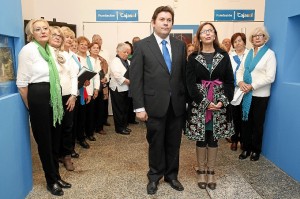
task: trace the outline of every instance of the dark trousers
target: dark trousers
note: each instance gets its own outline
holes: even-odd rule
[[[108,110],[109,100],[107,99],[105,100],[104,101],[104,123],[105,123],[109,122],[107,121],[108,119]]]
[[[103,125],[106,120],[104,120],[105,110],[105,106],[103,98],[103,92],[99,92],[98,96],[95,100],[94,111],[94,129],[97,133],[98,132],[102,130],[103,130]]]
[[[249,151],[251,151],[257,153],[261,153],[262,144],[263,132],[264,123],[265,119],[265,115],[267,108],[269,97],[252,97],[252,101],[251,103],[250,110],[248,118],[248,121],[243,121],[242,128],[243,128],[242,133],[242,139],[244,150]]]
[[[73,117],[76,117],[76,127],[74,124],[75,129],[74,129],[76,133],[76,137],[79,142],[84,141],[85,139],[85,133],[86,115],[86,106],[85,104],[83,105],[80,104],[80,95],[77,99],[76,103],[77,109],[77,115]]]
[[[235,143],[239,143],[237,142],[241,140],[240,136],[241,138],[242,122],[242,110],[241,105],[237,105],[239,106],[231,106],[232,108],[233,121],[234,125],[235,134],[231,136],[231,141]]]
[[[57,122],[56,127],[53,126],[53,115],[52,108],[50,105],[50,83],[36,83],[28,85],[28,100],[30,119],[32,130],[33,135],[35,140],[37,144],[39,156],[40,158],[45,175],[46,181],[48,185],[55,183],[56,181],[60,179],[58,160],[59,149],[60,145],[61,127]]]
[[[117,89],[114,91],[110,89],[112,105],[114,122],[116,132],[120,132],[126,128],[128,124],[128,91],[122,92],[118,92]]]
[[[86,136],[93,136],[94,134],[94,111],[95,113],[94,107],[95,101],[92,96],[91,99],[89,103],[87,104],[86,105],[86,115],[85,130]]]
[[[67,95],[62,97],[64,108],[64,114],[62,122],[61,140],[60,151],[59,157],[63,157],[71,154],[74,148],[73,145],[73,133],[72,129],[73,125],[73,121],[74,109],[71,111],[67,110],[67,106],[66,104],[68,100],[70,97],[70,95]]]
[[[179,154],[182,134],[182,130],[184,119],[184,115],[180,116],[175,116],[172,105],[171,100],[166,115],[160,118],[157,118],[149,116],[147,123],[146,121],[147,133],[147,139],[149,146],[149,152],[148,156],[149,160],[149,170],[147,174],[149,181],[158,181],[164,176],[165,179],[170,180],[177,179],[179,167]]]
[[[132,123],[135,122],[136,115],[134,111],[133,110],[133,100],[130,96],[128,99],[129,99],[129,103],[128,118],[128,123]]]
[[[203,141],[197,141],[196,144],[197,147],[209,147],[213,148],[214,146],[214,148],[218,147],[218,140],[214,140],[213,133],[212,131],[208,130],[206,130],[205,133],[205,140]]]

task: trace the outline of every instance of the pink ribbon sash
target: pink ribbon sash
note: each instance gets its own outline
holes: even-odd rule
[[[223,83],[217,79],[216,80],[210,81],[202,80],[202,84],[205,88],[209,88],[208,89],[207,99],[211,102],[213,102],[213,100],[214,92],[213,87],[217,85],[221,85]],[[210,110],[206,110],[206,112],[205,123],[209,122],[212,118],[212,111]]]

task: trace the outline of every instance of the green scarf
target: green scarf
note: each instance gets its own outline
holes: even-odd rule
[[[53,110],[53,126],[55,127],[57,121],[60,125],[62,120],[64,112],[63,108],[62,99],[61,89],[59,75],[56,66],[55,62],[52,57],[48,43],[47,43],[45,48],[42,47],[38,42],[34,40],[35,44],[39,46],[38,47],[39,52],[44,59],[48,64],[49,70],[50,93],[50,105],[52,106]]]

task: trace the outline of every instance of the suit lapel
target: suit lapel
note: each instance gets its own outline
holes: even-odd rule
[[[164,70],[166,70],[167,73],[169,73],[167,66],[164,59],[161,51],[155,38],[153,34],[149,37],[148,42],[148,44],[150,49],[152,52],[154,56],[159,62],[161,66],[162,68],[163,66]],[[173,49],[172,52],[173,54]]]
[[[178,42],[174,38],[170,36],[171,49],[172,53],[172,61],[171,74],[174,74],[176,69],[176,66],[175,61],[177,56],[181,56],[179,54],[179,47]]]

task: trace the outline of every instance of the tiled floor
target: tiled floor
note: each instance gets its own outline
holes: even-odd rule
[[[146,190],[147,179],[146,174],[148,169],[147,164],[147,143],[145,137],[145,128],[144,124],[139,124],[129,126],[134,131],[128,136],[114,133],[112,126],[104,129],[109,133],[106,135],[96,135],[97,141],[90,142],[91,148],[87,150],[77,146],[77,150],[80,154],[80,159],[73,159],[76,170],[73,172],[68,172],[61,164],[60,171],[62,178],[72,184],[72,188],[65,191],[63,198],[75,199],[80,198],[84,199],[88,198],[119,199],[129,198],[140,199],[146,198],[157,199],[194,199],[199,198],[204,199],[208,198],[217,199],[258,199],[262,198],[271,199],[300,199],[300,183],[295,181],[262,156],[258,162],[252,162],[248,159],[244,160],[238,160],[238,156],[241,151],[234,152],[229,149],[230,144],[223,140],[219,141],[219,148],[216,171],[217,183],[217,189],[213,191],[208,189],[202,190],[198,188],[196,174],[193,168],[196,164],[195,147],[195,143],[183,137],[182,142],[180,160],[180,169],[179,178],[186,190],[180,192],[176,191],[167,184],[161,180],[156,194],[152,196],[147,195]],[[27,199],[55,198],[46,189],[46,184],[37,152],[34,140],[32,146],[33,160],[33,176],[34,184],[33,189],[27,197]],[[112,124],[112,118],[110,120]]]

